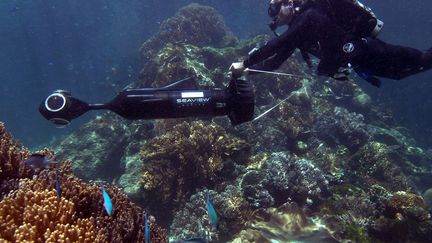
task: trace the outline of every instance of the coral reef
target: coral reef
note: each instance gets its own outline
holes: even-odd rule
[[[140,50],[143,56],[148,57],[152,57],[162,48],[165,43],[182,44],[190,44],[201,47],[208,46],[222,47],[236,42],[236,39],[232,33],[228,32],[227,28],[222,17],[214,8],[197,4],[191,4],[179,10],[179,11],[176,15],[162,23],[159,31],[156,35],[145,42]]]
[[[0,202],[0,240],[14,242],[30,241],[37,242],[77,241],[82,242],[132,242],[143,241],[143,211],[129,200],[123,192],[115,186],[105,186],[114,206],[114,212],[112,216],[107,216],[102,205],[103,201],[100,184],[92,183],[86,183],[72,174],[72,164],[68,161],[60,161],[56,168],[51,168],[39,170],[34,170],[25,167],[23,162],[29,153],[27,149],[19,147],[6,132],[2,124],[2,165],[14,165],[10,167],[5,167],[1,183],[1,189],[8,188],[7,192],[2,190],[2,198]],[[151,226],[151,237],[156,242],[167,242],[166,231],[160,228],[153,222]],[[54,153],[45,148],[40,153],[51,157]],[[56,179],[59,184],[62,192],[60,197],[56,189]],[[15,182],[13,187],[6,187],[11,181]]]
[[[158,224],[169,226],[171,239],[182,240],[191,237],[203,237],[211,241],[258,242],[308,240],[312,241],[341,242],[430,242],[432,237],[430,215],[417,191],[425,191],[424,196],[429,204],[432,184],[432,153],[417,146],[406,129],[399,127],[388,109],[380,107],[351,79],[345,82],[315,78],[297,53],[278,69],[293,76],[248,75],[256,90],[256,115],[265,114],[257,120],[234,127],[223,117],[198,122],[194,118],[139,122],[126,122],[111,115],[104,115],[89,123],[64,142],[58,151],[74,162],[74,171],[84,178],[109,180],[120,177],[119,184],[126,194],[158,218]],[[179,88],[202,87],[223,87],[228,81],[226,71],[233,61],[242,60],[250,50],[268,40],[268,35],[239,41],[228,32],[221,18],[214,9],[194,4],[183,9],[162,24],[159,33],[144,43],[140,51],[145,60],[139,81],[131,86],[160,87],[190,76]],[[100,196],[95,197],[101,188],[69,177],[70,173],[62,171],[59,179],[74,182],[65,189],[64,197],[74,205],[77,219],[94,219],[98,229],[109,227],[114,229],[113,234],[102,231],[104,239],[121,240],[113,235],[122,235],[128,240],[136,240],[130,235],[137,234],[142,241],[142,229],[137,229],[137,224],[142,225],[142,213],[132,206],[119,211],[115,209],[113,219],[104,215]],[[217,232],[210,226],[205,205],[205,195],[208,190],[220,220],[220,227]],[[32,178],[32,171],[1,184],[7,192],[18,189],[19,178]],[[116,204],[127,204],[127,198],[114,186],[106,186]],[[37,180],[45,180],[42,190],[53,188],[54,173],[50,171],[36,176]],[[0,150],[2,154],[16,154],[16,150]],[[154,227],[152,222],[152,235],[158,234]],[[76,189],[72,184],[77,184],[84,189]],[[267,113],[276,104],[280,105]]]
[[[71,163],[65,162],[60,166],[58,179],[63,193],[60,199],[56,193],[55,189],[55,170],[43,170],[34,180],[22,179],[18,190],[11,192],[1,203],[0,217],[3,222],[9,222],[7,227],[0,230],[0,236],[9,241],[24,240],[33,240],[41,242],[63,239],[76,240],[90,242],[130,242],[143,240],[143,218],[142,210],[131,202],[116,186],[106,186],[106,190],[111,197],[114,207],[114,212],[112,217],[107,216],[102,205],[103,203],[100,186],[96,184],[88,184],[72,175]],[[155,239],[159,238],[166,242],[165,232],[152,223],[152,233]]]
[[[384,144],[376,142],[371,142],[362,147],[355,155],[354,153],[352,160],[348,163],[349,169],[347,172],[347,180],[350,180],[353,184],[358,184],[364,187],[370,186],[374,184],[379,184],[391,191],[413,191],[414,185],[408,179],[401,170],[401,168],[395,163],[396,159],[392,155],[392,151],[390,147]]]
[[[237,234],[230,242],[238,243],[251,242],[323,242],[337,242],[332,236],[328,229],[322,224],[318,218],[310,218],[299,206],[294,203],[286,203],[277,208],[262,209],[255,212],[253,217],[247,227]]]
[[[390,196],[386,205],[386,210],[383,215],[382,215],[371,224],[371,234],[383,241],[389,242],[400,241],[431,242],[432,238],[432,222],[430,213],[427,209],[422,198],[415,194],[402,191],[399,191]]]
[[[175,126],[173,130],[148,142],[141,151],[143,163],[142,178],[141,182],[144,193],[144,198],[151,198],[151,202],[156,204],[158,207],[176,202],[177,206],[181,205],[198,186],[212,185],[224,180],[218,176],[222,175],[224,164],[224,160],[228,158],[239,163],[243,163],[247,160],[250,148],[247,143],[235,137],[226,134],[223,128],[216,124],[200,121],[190,123],[183,123]]]
[[[110,113],[106,113],[85,124],[61,142],[55,149],[58,158],[73,161],[73,169],[75,174],[81,178],[88,180],[100,180],[111,181],[121,176],[123,171],[127,168],[126,162],[121,163],[125,154],[126,147],[131,146],[131,141],[136,141],[145,139],[152,136],[153,125],[147,121],[140,121],[130,122],[123,119]]]
[[[0,239],[12,242],[21,242],[25,241],[40,242],[55,242],[56,240],[74,242],[103,242],[104,236],[102,230],[96,230],[96,223],[94,218],[78,219],[74,214],[74,204],[67,199],[59,200],[54,189],[50,190],[39,190],[33,191],[29,190],[25,191],[21,189],[10,195],[0,202],[0,220],[2,223],[0,230]],[[20,183],[29,183],[29,181],[24,181]]]
[[[339,107],[335,107],[333,111],[329,113],[322,113],[318,115],[314,124],[314,130],[317,134],[317,136],[328,144],[336,146],[337,145],[342,145],[347,146],[350,150],[355,151],[357,150],[369,140],[370,136],[367,130],[363,115],[357,113],[349,112],[347,109]]]
[[[6,194],[13,189],[17,188],[18,184],[18,179],[23,178],[27,178],[31,177],[33,173],[30,168],[25,168],[23,164],[23,160],[29,156],[30,152],[18,144],[6,130],[4,123],[0,122],[0,199]]]
[[[82,126],[78,131],[72,134],[62,141],[56,148],[57,156],[62,159],[67,159],[74,162],[73,165],[74,173],[85,179],[97,179],[112,180],[116,175],[112,173],[120,171],[120,159],[125,145],[126,135],[126,124],[120,117],[104,115],[98,117]]]
[[[227,185],[221,194],[211,190],[209,192],[218,215],[220,224],[219,229],[216,231],[209,221],[205,201],[206,196],[206,191],[201,191],[191,196],[190,198],[182,209],[174,214],[174,216],[170,231],[170,237],[177,240],[198,237],[206,238],[212,242],[218,242],[227,241],[231,235],[243,228],[249,220],[252,211],[245,199],[243,198],[241,190],[237,187],[232,185]]]
[[[256,208],[278,206],[288,201],[295,202],[300,205],[304,205],[308,204],[310,206],[328,195],[328,182],[320,169],[316,168],[312,161],[301,159],[292,158],[287,152],[277,152],[271,154],[267,160],[263,163],[259,169],[250,170],[243,176],[241,184],[245,197],[252,207]]]
[[[157,54],[153,56],[146,62],[141,71],[140,78],[142,82],[134,86],[153,87],[159,87],[164,86],[185,78],[192,77],[181,88],[189,88],[199,86],[213,86],[220,87],[228,81],[226,70],[234,59],[244,55],[257,44],[255,42],[262,42],[267,38],[264,36],[258,36],[252,40],[247,40],[239,42],[236,46],[219,49],[214,47],[198,47],[190,44],[182,45],[171,43],[165,43],[163,47],[159,50]]]

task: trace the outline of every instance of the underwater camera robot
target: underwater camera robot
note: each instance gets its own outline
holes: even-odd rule
[[[164,87],[158,88],[127,88],[122,91],[111,101],[105,104],[89,104],[78,99],[72,96],[68,91],[60,90],[55,91],[42,102],[39,107],[39,112],[48,120],[56,125],[61,126],[67,125],[74,119],[91,110],[97,110],[106,109],[114,112],[126,119],[159,119],[193,117],[205,117],[222,116],[227,115],[233,125],[237,125],[252,120],[254,112],[255,100],[253,88],[249,81],[237,79],[232,79],[226,89],[184,89],[180,88],[184,82],[189,79],[184,79]]]

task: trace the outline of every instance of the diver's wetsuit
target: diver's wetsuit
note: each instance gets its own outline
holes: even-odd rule
[[[375,38],[360,38],[348,33],[338,26],[326,12],[326,11],[318,7],[311,7],[297,14],[289,25],[289,29],[280,36],[271,40],[265,45],[250,55],[244,62],[245,67],[263,70],[273,70],[279,67],[286,59],[290,57],[296,48],[310,53],[321,59],[317,69],[319,75],[323,75],[332,76],[337,73],[339,68],[345,66],[349,63],[354,67],[357,73],[362,77],[373,84],[379,86],[373,78],[374,75],[387,78],[396,79],[400,79],[427,69],[431,68],[432,64],[432,52],[423,52],[413,48],[391,45]]]

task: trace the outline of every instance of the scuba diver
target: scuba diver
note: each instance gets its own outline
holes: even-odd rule
[[[355,0],[271,0],[268,10],[269,16],[273,19],[269,26],[274,32],[279,26],[288,25],[288,29],[282,34],[277,36],[258,49],[253,50],[243,62],[236,62],[231,65],[230,70],[234,78],[250,73],[259,73],[259,71],[271,71],[276,69],[298,49],[306,62],[311,68],[310,54],[320,59],[317,69],[317,74],[331,77],[340,80],[346,80],[352,68],[361,77],[376,87],[381,87],[381,81],[375,76],[399,80],[414,74],[430,69],[432,65],[432,48],[424,52],[413,48],[388,44],[376,38],[383,25],[376,17],[371,10]]]

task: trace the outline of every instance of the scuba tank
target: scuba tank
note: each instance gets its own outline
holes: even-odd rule
[[[316,4],[320,4],[329,14],[334,20],[342,29],[356,37],[362,38],[367,37],[376,37],[380,32],[384,24],[381,20],[379,20],[370,8],[364,5],[358,0],[308,0]]]

